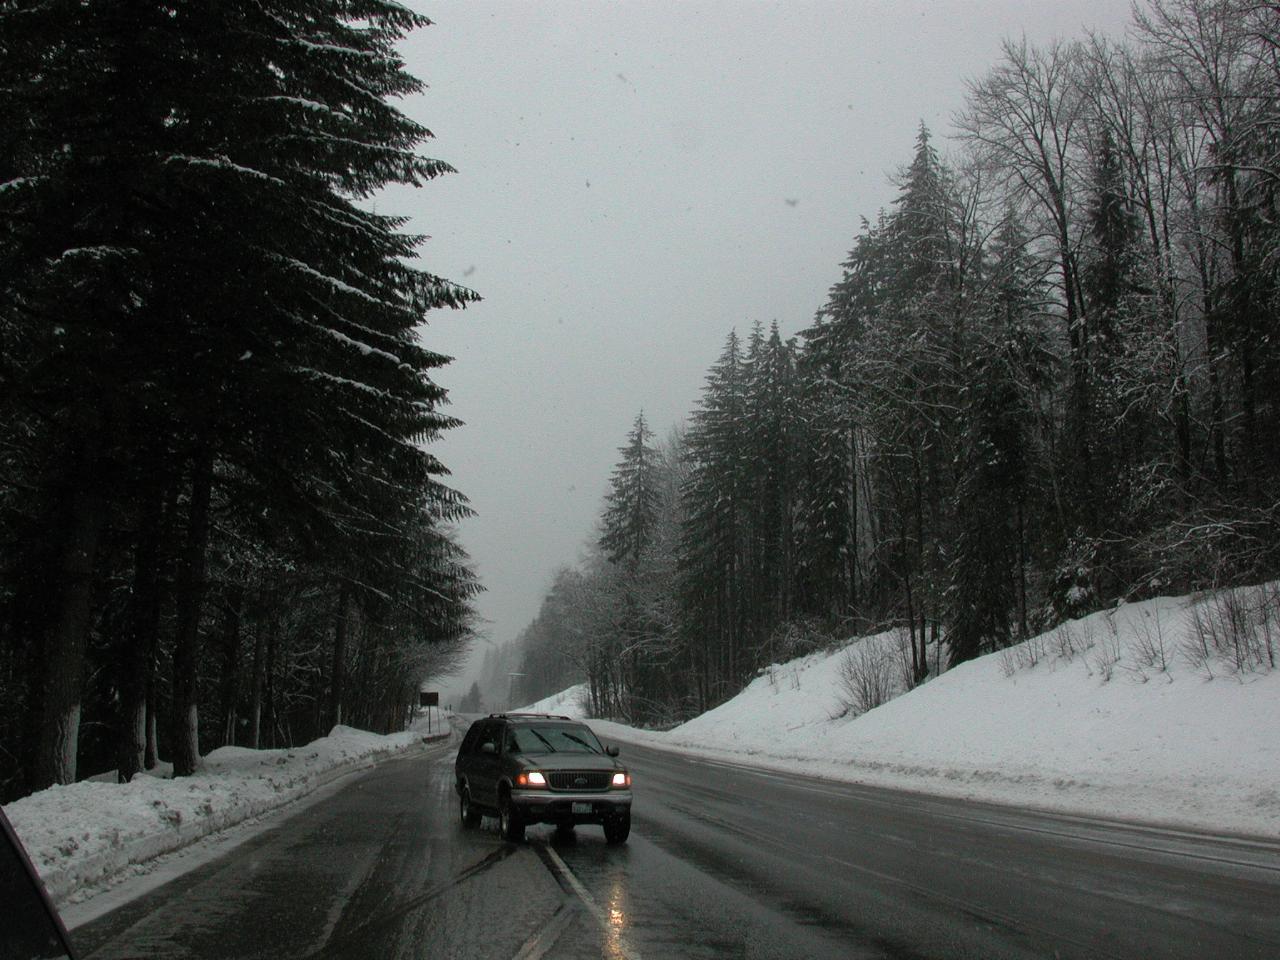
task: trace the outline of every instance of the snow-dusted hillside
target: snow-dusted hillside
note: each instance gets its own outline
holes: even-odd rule
[[[859,717],[843,716],[840,664],[848,651],[815,655],[769,668],[729,702],[666,733],[642,732],[599,721],[592,723],[607,735],[835,778],[1106,816],[1275,837],[1280,835],[1280,674],[1266,660],[1280,651],[1267,632],[1277,625],[1264,617],[1250,621],[1255,645],[1242,656],[1222,627],[1250,603],[1275,601],[1272,593],[1240,593],[1239,608],[1216,597],[1194,604],[1187,598],[1166,598],[1128,605],[1071,622],[1009,650],[966,663]],[[893,638],[883,634],[857,643],[893,647]]]
[[[579,684],[539,701],[524,707],[519,708],[521,712],[547,713],[578,718],[586,716],[585,706],[587,695],[587,689],[586,684]]]

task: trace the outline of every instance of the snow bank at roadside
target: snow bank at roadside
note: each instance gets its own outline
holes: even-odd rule
[[[592,726],[606,736],[824,777],[1099,816],[1280,838],[1280,671],[1237,672],[1222,662],[1195,663],[1196,610],[1203,620],[1214,615],[1213,599],[1163,598],[1089,615],[1011,649],[966,663],[858,717],[843,716],[840,666],[848,650],[813,655],[769,668],[734,699],[666,733],[640,731],[596,720]],[[855,642],[894,646],[889,634]]]
[[[296,800],[340,776],[423,743],[425,719],[404,733],[383,736],[337,725],[328,736],[298,748],[269,750],[223,747],[205,756],[196,775],[175,780],[144,773],[127,784],[90,780],[50,788],[3,807],[55,902],[75,902],[95,893],[97,886],[128,868]]]

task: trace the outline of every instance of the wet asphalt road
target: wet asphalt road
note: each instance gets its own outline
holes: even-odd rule
[[[557,841],[548,827],[532,827],[527,844],[505,844],[489,818],[478,831],[459,826],[451,779],[453,743],[354,776],[347,787],[199,869],[71,933],[81,956],[95,958],[451,958],[475,960],[714,958],[1009,957],[1280,958],[1280,846],[1142,829],[804,779],[623,745],[637,784],[632,836],[624,847],[607,847],[597,827],[582,827],[571,841]]]

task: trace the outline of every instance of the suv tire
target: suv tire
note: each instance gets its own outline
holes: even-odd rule
[[[608,844],[615,845],[623,843],[628,839],[630,828],[630,816],[629,812],[605,820],[603,826],[604,835]]]
[[[479,826],[482,818],[482,812],[471,801],[469,789],[464,787],[460,797],[460,816],[463,827],[472,828]]]
[[[524,839],[525,825],[518,810],[512,802],[508,794],[503,794],[499,803],[499,822],[500,832],[503,838],[512,842],[519,842]]]

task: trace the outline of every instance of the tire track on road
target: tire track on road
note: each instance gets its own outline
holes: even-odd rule
[[[397,924],[404,916],[443,895],[474,877],[491,869],[517,852],[518,848],[511,845],[504,845],[469,867],[459,872],[448,880],[399,904],[395,908],[376,918],[347,930],[340,936],[329,941],[319,950],[301,955],[298,960],[310,960],[349,946],[355,941],[364,939],[371,933],[389,928]]]

